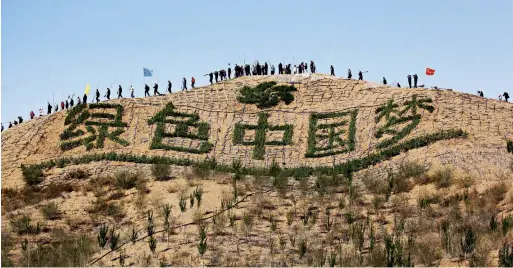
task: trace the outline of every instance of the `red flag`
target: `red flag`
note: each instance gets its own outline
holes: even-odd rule
[[[435,70],[430,68],[426,68],[426,75],[430,76],[433,75],[434,75],[435,71]]]

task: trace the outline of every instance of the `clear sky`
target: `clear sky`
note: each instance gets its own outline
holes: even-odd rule
[[[45,110],[47,101],[59,102],[72,93],[82,96],[87,83],[91,84],[90,100],[98,82],[102,94],[115,81],[112,91],[113,96],[120,83],[124,89],[124,96],[129,96],[128,87],[133,83],[138,97],[144,95],[143,66],[154,70],[154,77],[146,82],[158,79],[161,89],[165,91],[167,79],[173,81],[173,91],[179,90],[182,77],[196,76],[198,86],[208,82],[204,74],[238,62],[269,61],[276,66],[280,62],[315,61],[319,72],[329,73],[329,64],[334,65],[337,76],[346,76],[349,67],[355,75],[358,70],[369,70],[364,79],[379,82],[384,75],[390,83],[398,81],[405,86],[407,74],[419,73],[419,84],[436,85],[470,93],[482,89],[487,97],[495,98],[504,91],[513,92],[513,1],[441,0],[422,1],[400,0],[352,0],[315,1],[295,0],[222,1],[122,0],[2,0],[1,22],[2,48],[1,120],[4,124],[20,115],[27,119],[31,110],[38,114],[39,107]],[[426,66],[436,69],[435,76],[426,78],[424,74]]]

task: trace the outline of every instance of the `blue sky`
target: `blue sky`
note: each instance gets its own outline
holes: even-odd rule
[[[385,76],[390,84],[396,80],[405,85],[407,74],[418,73],[420,82],[472,93],[482,89],[487,97],[495,98],[505,90],[513,93],[511,78],[513,71],[513,0],[482,1],[472,0],[449,1],[445,0],[418,1],[404,0],[313,1],[295,0],[224,1],[118,0],[3,0],[1,16],[2,53],[1,120],[4,124],[20,115],[26,119],[32,109],[35,113],[55,96],[55,103],[74,93],[82,97],[86,83],[91,83],[93,93],[98,82],[102,94],[115,81],[113,96],[118,84],[122,85],[126,97],[130,83],[135,86],[137,96],[143,96],[143,66],[154,70],[154,79],[158,79],[164,92],[167,80],[172,80],[174,91],[179,90],[181,78],[195,76],[199,86],[208,83],[205,73],[244,61],[249,62],[257,59],[274,63],[315,60],[319,72],[329,73],[329,65],[333,64],[337,75],[346,76],[347,69],[369,71],[364,79],[378,82]],[[435,76],[427,78],[423,75],[426,66],[436,69]]]

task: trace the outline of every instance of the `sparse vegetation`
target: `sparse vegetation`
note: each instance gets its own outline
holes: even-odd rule
[[[39,168],[35,166],[28,166],[22,165],[21,167],[23,178],[26,184],[30,186],[39,184],[40,183],[44,180],[44,175],[42,169]]]
[[[49,220],[55,220],[60,218],[61,214],[58,207],[57,203],[53,202],[49,202],[41,208],[41,211],[45,218]]]
[[[151,166],[151,170],[152,174],[155,179],[155,180],[162,181],[167,180],[170,178],[169,176],[171,172],[171,168],[169,164],[162,163],[160,164],[154,164]]]
[[[127,171],[120,171],[115,174],[115,178],[116,186],[121,189],[129,189],[135,187],[140,179],[141,179],[141,174],[137,173],[131,173]]]
[[[439,188],[445,188],[451,186],[452,183],[454,179],[454,172],[452,168],[448,167],[443,167],[439,169],[438,169],[432,174],[428,176],[428,181],[434,183]]]

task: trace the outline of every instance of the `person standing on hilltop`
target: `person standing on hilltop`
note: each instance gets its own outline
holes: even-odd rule
[[[275,69],[274,65],[271,65],[270,71],[271,69],[271,75],[274,75],[275,73]]]
[[[359,80],[363,80],[363,73],[360,71],[359,70],[358,77],[359,75]]]
[[[506,92],[505,91],[503,95],[504,97],[506,102],[508,102],[509,97],[510,98],[508,93]]]
[[[265,62],[264,67],[264,75],[268,75],[269,66],[267,62]]]
[[[278,72],[279,70],[278,74],[282,74],[283,72],[283,66],[281,62],[280,62],[278,66]]]
[[[132,85],[131,84],[129,89],[131,93],[131,98],[134,98],[134,89]]]
[[[185,77],[184,76],[183,81],[182,91],[187,90],[188,90],[187,87],[187,82]]]
[[[412,87],[412,82],[411,75],[408,75],[407,78],[410,90]]]
[[[122,89],[121,85],[119,85],[118,90],[118,98],[122,98]]]
[[[414,88],[417,88],[418,77],[417,74],[414,74],[413,76],[414,84]]]
[[[385,77],[383,77],[383,84],[386,85],[387,85],[387,81]]]
[[[348,69],[348,75],[347,73],[348,79],[352,79],[352,73],[351,69]]]
[[[156,83],[154,83],[154,88],[153,86],[154,90],[154,96],[157,95],[163,95],[159,92],[158,91],[158,84]]]
[[[229,65],[228,72],[228,79],[231,79],[231,74],[232,70],[231,69],[230,64],[227,65]]]
[[[148,96],[149,97],[150,96],[149,91],[150,89],[148,85],[146,83],[145,86],[145,97]]]
[[[401,88],[401,86],[399,82],[397,82],[397,87],[400,88]]]
[[[61,106],[61,110],[65,110],[64,109],[65,105],[64,107],[64,103],[65,102],[61,101],[60,106]]]
[[[43,115],[43,110],[41,107],[39,110],[39,117],[42,117]]]
[[[100,99],[100,93],[98,87],[96,90],[96,103],[99,103],[100,101],[99,97]]]
[[[53,108],[49,102],[48,103],[47,109],[48,107],[47,112],[47,114],[51,114],[52,108]]]
[[[13,127],[12,125],[12,121],[11,123],[10,121],[8,127],[9,129]]]
[[[106,94],[107,95],[103,96],[107,98],[107,100],[110,100],[110,88],[107,88]]]
[[[194,90],[195,86],[195,79],[193,76],[191,79],[191,86]]]
[[[167,90],[171,95],[172,91],[172,84],[170,80],[168,80],[168,85]]]
[[[315,64],[314,61],[311,61],[310,64],[310,69],[312,74],[316,72]]]
[[[79,96],[77,96],[77,105],[80,105],[81,104],[81,100]]]
[[[20,116],[18,116],[19,121],[20,125],[23,121],[23,118]]]
[[[481,91],[477,91],[477,92],[480,97],[484,97],[484,93]]]
[[[35,113],[32,111],[31,110],[30,114],[29,114],[31,119],[33,119],[35,117]]]
[[[335,76],[334,68],[332,64],[331,66],[330,64],[331,76]]]
[[[54,109],[54,113],[58,111],[58,107],[57,103],[54,103],[54,107],[53,105]]]
[[[68,109],[69,108],[69,104],[67,98],[65,101],[65,108]]]
[[[83,99],[83,103],[86,104],[87,102],[87,94],[84,93]]]
[[[213,84],[213,73],[212,72],[208,74],[209,76],[209,80],[212,86]]]
[[[3,133],[4,128],[3,123],[1,123],[1,130]]]
[[[73,101],[74,93],[70,98],[69,96],[70,100],[70,108],[74,106],[74,99]]]
[[[214,73],[216,83],[218,83],[218,80],[219,72],[216,70]]]

